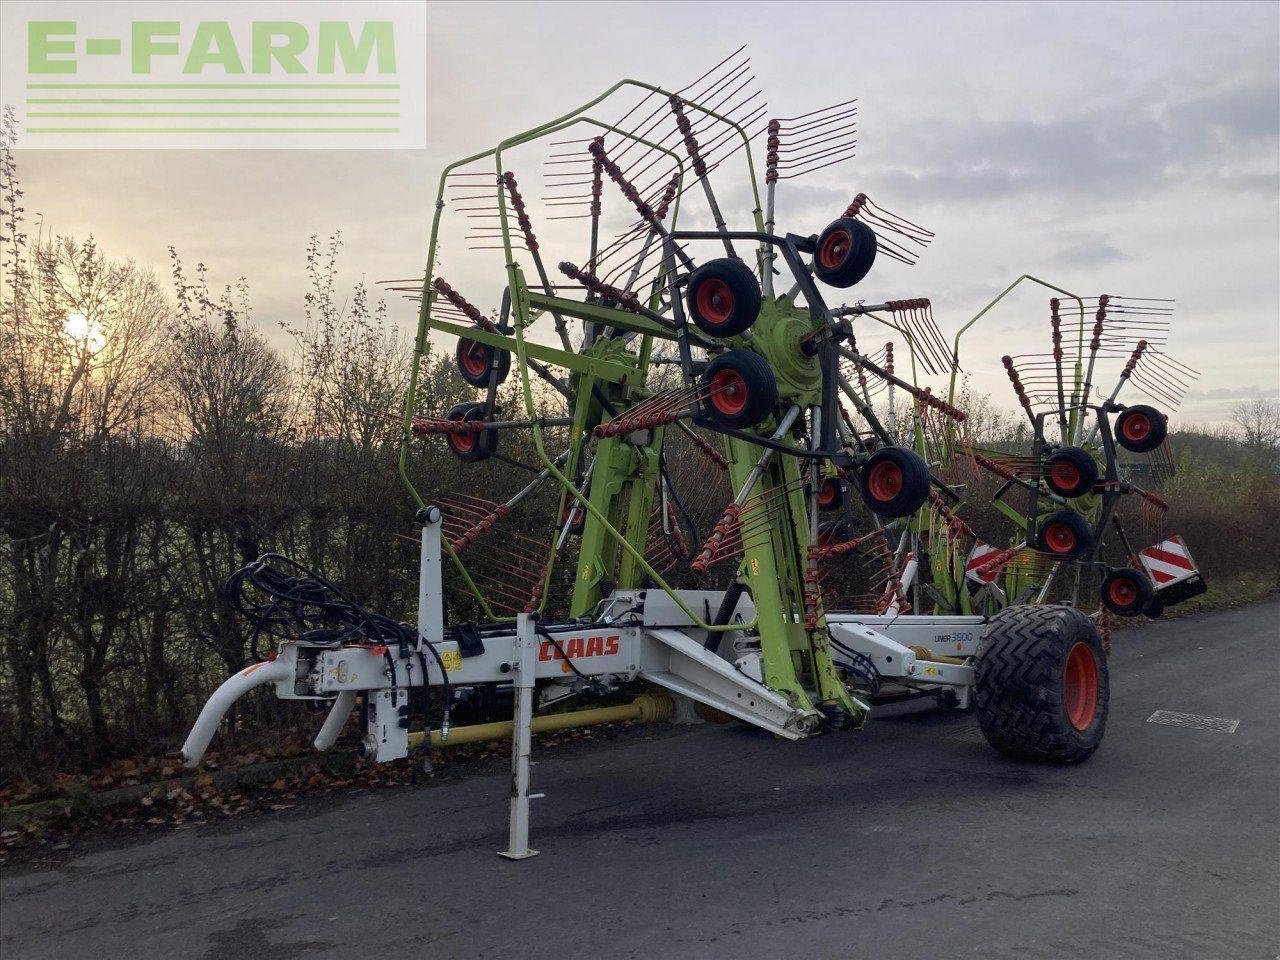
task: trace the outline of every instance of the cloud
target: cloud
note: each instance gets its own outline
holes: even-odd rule
[[[1188,399],[1201,402],[1205,401],[1242,400],[1265,398],[1280,398],[1280,389],[1273,387],[1264,388],[1255,385],[1240,387],[1226,387],[1207,390],[1198,390],[1194,389],[1188,393]]]
[[[831,299],[930,297],[947,338],[1019,274],[1027,272],[1083,294],[1108,290],[1179,298],[1171,352],[1204,371],[1203,417],[1223,418],[1232,402],[1262,394],[1277,379],[1280,236],[1280,50],[1274,41],[1280,18],[1276,4],[1062,4],[973,6],[792,3],[753,7],[750,19],[724,4],[618,6],[596,3],[567,7],[569,19],[619,16],[634,27],[630,45],[599,44],[584,30],[554,38],[566,55],[550,58],[531,74],[523,60],[499,55],[509,38],[552,35],[539,5],[431,4],[434,38],[427,93],[432,138],[427,152],[337,151],[55,151],[23,153],[29,208],[64,233],[95,233],[111,253],[164,267],[170,242],[227,281],[244,273],[253,285],[258,325],[270,333],[301,309],[306,237],[345,228],[348,278],[409,277],[421,269],[440,166],[550,117],[625,74],[679,85],[745,41],[774,115],[792,116],[856,95],[862,124],[857,159],[779,185],[777,227],[802,234],[818,233],[862,190],[883,206],[937,232],[937,238],[914,268],[881,257],[866,284]],[[961,348],[980,388],[1009,399],[1000,355],[1046,350],[1046,292],[1028,284],[1017,290],[967,335]],[[497,304],[506,275],[495,251],[469,252],[450,218],[437,268],[484,309]],[[549,221],[538,200],[539,170],[515,160],[548,261],[584,255],[586,221]],[[712,176],[729,223],[746,228],[755,202],[737,156]],[[710,225],[700,188],[681,203],[682,226]],[[393,301],[393,316],[411,331],[418,322],[413,304]],[[733,39],[706,46],[729,22]],[[609,185],[607,209],[616,209],[621,196]],[[714,244],[699,244],[695,256],[713,255]]]
[[[1057,198],[1084,195],[1099,201],[1148,195],[1195,180],[1229,193],[1274,198],[1280,183],[1274,161],[1280,138],[1280,100],[1274,76],[1261,77],[1251,71],[1208,91],[1179,94],[1168,90],[1160,101],[1131,88],[1068,115],[1050,118],[921,118],[898,124],[894,154],[912,161],[880,168],[878,178],[898,191],[928,198],[951,200],[993,200],[1041,196]]]
[[[1096,267],[1128,259],[1128,255],[1120,249],[1104,234],[1097,232],[1072,231],[1059,236],[1058,240],[1066,242],[1052,255],[1055,261],[1073,267]]]

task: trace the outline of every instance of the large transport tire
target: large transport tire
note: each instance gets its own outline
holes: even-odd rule
[[[1077,609],[1059,605],[1030,605],[1007,608],[991,619],[978,651],[974,703],[981,729],[988,742],[1000,753],[1017,759],[1068,764],[1083,762],[1099,747],[1104,734],[1109,708],[1109,672],[1103,643],[1091,620]]]

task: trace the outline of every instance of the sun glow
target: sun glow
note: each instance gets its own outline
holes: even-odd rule
[[[99,323],[81,312],[74,312],[67,315],[64,325],[65,332],[77,348],[95,352],[100,351],[105,344],[106,337]]]

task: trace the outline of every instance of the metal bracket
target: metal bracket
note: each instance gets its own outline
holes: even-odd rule
[[[799,739],[808,734],[818,715],[794,707],[783,697],[739,670],[722,658],[710,652],[680,629],[645,630],[642,651],[642,673],[647,680],[788,739]]]

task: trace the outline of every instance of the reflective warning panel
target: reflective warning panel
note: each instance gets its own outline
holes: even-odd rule
[[[1140,551],[1139,558],[1158,589],[1189,578],[1198,573],[1196,566],[1181,536],[1175,536]]]
[[[1174,536],[1141,550],[1137,556],[1150,577],[1156,589],[1156,596],[1165,608],[1206,592],[1207,586],[1181,536]]]

